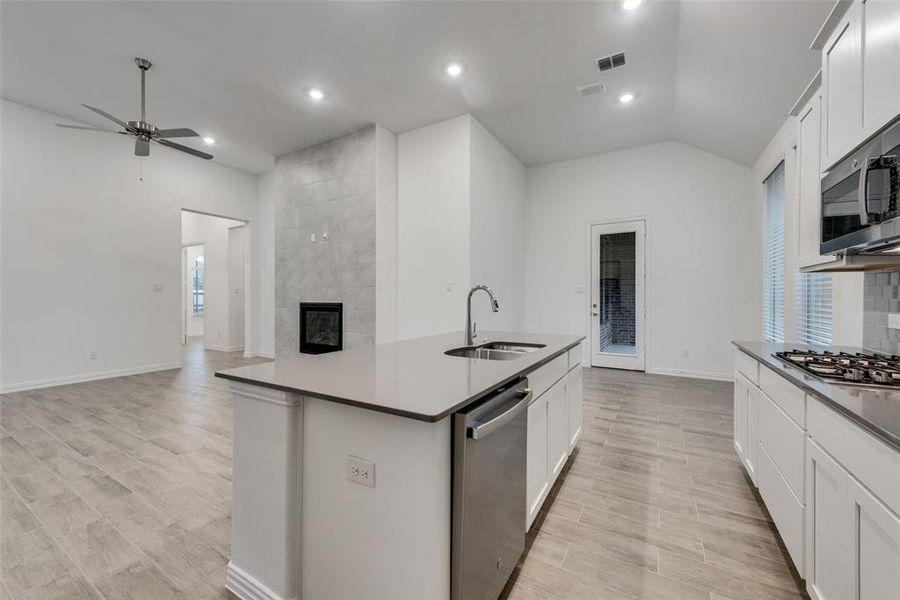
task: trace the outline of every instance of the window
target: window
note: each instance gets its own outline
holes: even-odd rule
[[[785,201],[784,162],[781,162],[771,174],[764,180],[765,192],[763,277],[763,336],[766,341],[780,343],[784,342],[784,237]]]
[[[797,340],[803,344],[830,346],[832,339],[832,279],[830,274],[824,273],[798,273],[796,284],[797,312]]]
[[[204,256],[198,256],[194,261],[193,265],[192,286],[192,311],[194,315],[204,315]]]

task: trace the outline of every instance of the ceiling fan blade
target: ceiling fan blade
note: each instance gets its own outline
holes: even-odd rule
[[[199,134],[190,128],[175,128],[171,129],[167,129],[157,130],[155,133],[155,137],[166,138],[199,137]]]
[[[213,155],[179,144],[163,139],[154,139],[154,141],[164,146],[190,154],[194,156],[208,160],[213,158]]]
[[[58,126],[56,127],[84,130],[101,132],[108,133],[121,133],[106,129],[92,127],[82,126],[63,124],[58,123],[54,125]]]
[[[150,146],[149,141],[138,138],[135,141],[135,156],[144,157],[149,156],[150,152],[149,147]]]
[[[123,128],[123,129],[127,129],[127,124],[123,121],[106,112],[101,109],[86,104],[82,104],[82,106],[100,115],[117,124]]]

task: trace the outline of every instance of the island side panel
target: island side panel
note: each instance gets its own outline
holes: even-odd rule
[[[230,387],[233,409],[233,495],[231,559],[229,563],[226,588],[243,600],[294,600],[298,598],[299,584],[301,493],[301,439],[303,413],[300,397],[293,394],[232,381]]]
[[[302,565],[301,598],[365,598],[369,600],[411,598],[438,600],[450,598],[451,499],[451,418],[431,423],[311,398],[304,396]],[[375,462],[375,487],[369,487],[347,480],[347,455]]]

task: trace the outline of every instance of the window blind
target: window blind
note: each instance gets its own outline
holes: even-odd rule
[[[812,345],[830,346],[832,339],[832,278],[830,274],[824,273],[798,273],[796,287],[797,309],[797,338],[799,342]]]
[[[763,267],[763,334],[766,341],[780,343],[784,342],[784,241],[785,199],[784,162],[781,162],[771,174],[764,180],[765,194]]]

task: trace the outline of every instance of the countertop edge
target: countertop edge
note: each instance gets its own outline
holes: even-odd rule
[[[433,423],[440,421],[470,404],[477,401],[503,386],[527,373],[537,370],[559,356],[569,351],[582,343],[585,338],[583,335],[580,339],[564,346],[535,363],[507,377],[480,393],[465,399],[440,413],[434,414],[420,413],[393,408],[343,397],[333,396],[299,388],[260,381],[223,372],[215,372],[214,377],[270,389],[312,397],[347,405],[426,422]]]
[[[896,451],[900,451],[900,440],[891,435],[829,397],[819,390],[807,386],[803,380],[792,377],[792,371],[803,372],[795,367],[779,361],[779,364],[783,365],[784,369],[769,369],[793,385],[800,388],[805,392],[814,396],[825,403],[828,407],[851,420],[869,433],[890,446]],[[733,340],[732,343],[737,349],[760,362],[765,363],[777,360],[769,356],[761,356],[742,345],[740,341]]]

